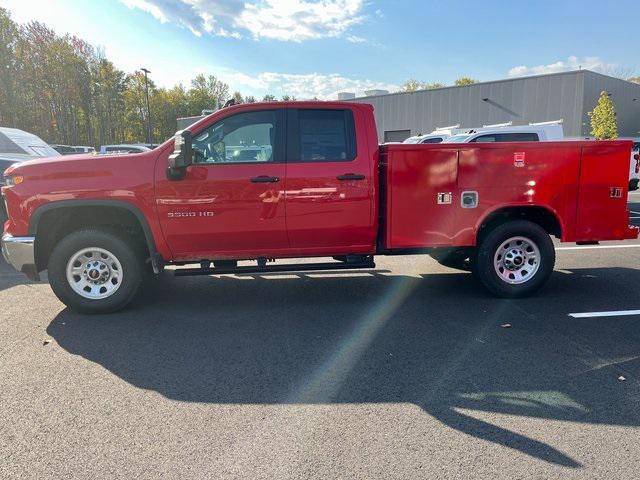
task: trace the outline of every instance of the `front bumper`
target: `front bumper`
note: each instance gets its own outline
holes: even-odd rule
[[[3,258],[17,270],[26,274],[31,279],[38,280],[39,276],[35,264],[35,255],[34,251],[35,237],[15,237],[7,233],[4,233],[1,240]]]

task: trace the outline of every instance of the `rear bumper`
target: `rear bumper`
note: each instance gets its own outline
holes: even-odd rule
[[[15,237],[7,233],[2,235],[1,243],[2,253],[5,260],[17,270],[25,274],[30,278],[37,281],[39,278],[35,263],[35,255],[34,251],[35,237]]]

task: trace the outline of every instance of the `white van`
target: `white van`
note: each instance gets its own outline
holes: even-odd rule
[[[562,120],[549,122],[533,123],[528,125],[518,126],[513,126],[511,122],[503,124],[493,125],[486,125],[481,128],[471,129],[465,132],[448,137],[444,142],[449,143],[514,142],[543,141],[560,141],[564,139]]]
[[[444,127],[437,127],[435,130],[428,134],[423,134],[410,137],[405,140],[401,143],[410,144],[420,144],[441,143],[451,136],[459,133],[463,133],[468,130],[460,129],[460,124]]]

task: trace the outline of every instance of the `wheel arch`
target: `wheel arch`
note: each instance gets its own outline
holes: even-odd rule
[[[547,206],[531,204],[526,205],[514,205],[498,207],[488,212],[478,223],[475,230],[476,233],[475,238],[476,246],[480,242],[485,234],[496,226],[511,220],[528,220],[539,225],[550,235],[561,238],[565,229],[563,223],[557,212]]]
[[[36,237],[36,264],[38,271],[45,270],[51,245],[46,242],[38,242],[38,237],[42,238],[42,232],[38,235],[39,229],[49,221],[59,218],[61,214],[67,213],[65,225],[74,225],[69,220],[69,216],[81,212],[85,213],[98,211],[102,213],[109,212],[113,213],[109,219],[118,218],[122,219],[125,224],[131,226],[136,226],[140,229],[154,272],[158,273],[161,269],[161,260],[157,250],[154,237],[146,217],[138,207],[126,201],[107,199],[97,199],[93,200],[63,200],[47,203],[38,207],[31,216],[28,229],[29,235]],[[60,225],[50,241],[53,241],[64,232],[64,228]],[[98,222],[93,225],[100,225],[105,223]]]

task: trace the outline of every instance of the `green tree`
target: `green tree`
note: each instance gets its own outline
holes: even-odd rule
[[[296,97],[292,95],[283,95],[281,99],[281,101],[285,102],[290,101],[295,101],[296,99]]]
[[[421,82],[418,81],[414,79],[409,79],[402,85],[401,90],[401,91],[408,92],[413,92],[418,90],[421,89]]]
[[[241,93],[237,91],[235,91],[232,96],[233,99],[235,104],[240,104],[245,103],[245,101]]]
[[[414,79],[410,79],[405,82],[401,88],[401,91],[408,92],[412,92],[420,90],[429,90],[433,89],[442,88],[446,86],[441,83],[437,82],[429,83],[421,82]]]
[[[617,122],[615,108],[608,93],[606,91],[602,91],[595,107],[592,111],[588,112],[591,124],[591,134],[598,139],[614,139],[618,137]]]
[[[477,83],[477,80],[473,79],[469,77],[461,77],[456,80],[455,80],[454,84],[457,86],[462,86],[469,85]]]
[[[268,94],[264,96],[262,100],[264,102],[272,102],[277,101],[276,97],[274,95]]]
[[[202,110],[214,110],[225,103],[229,98],[229,86],[212,75],[206,77],[202,74],[198,74],[191,82],[191,87],[188,92],[189,108],[192,115],[200,115]]]
[[[244,98],[244,102],[247,103],[256,103],[256,98],[253,96],[247,96]]]
[[[0,7],[0,106],[0,125],[14,125],[15,119],[16,95],[16,82],[18,75],[17,71],[18,67],[16,57],[16,47],[19,40],[19,33],[17,24],[12,21],[7,10]]]

